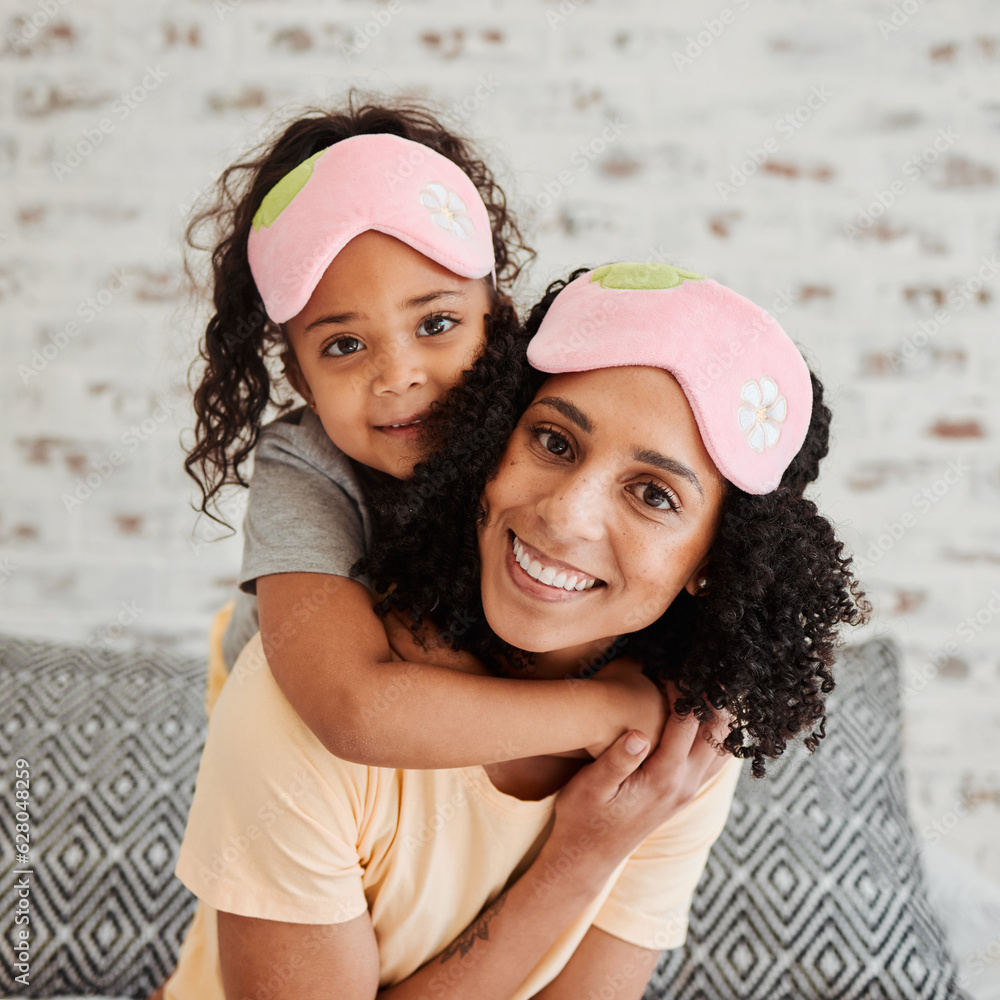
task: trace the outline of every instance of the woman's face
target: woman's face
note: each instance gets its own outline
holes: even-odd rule
[[[576,660],[604,651],[617,636],[640,629],[658,619],[683,587],[695,593],[718,522],[725,482],[709,456],[684,393],[669,372],[649,367],[623,367],[552,376],[544,383],[513,433],[496,475],[483,492],[487,518],[479,533],[484,611],[493,630],[511,645],[538,653],[560,651],[551,661],[571,670]]]

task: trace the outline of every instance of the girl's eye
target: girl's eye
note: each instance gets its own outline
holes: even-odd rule
[[[651,482],[637,483],[638,497],[648,506],[658,510],[679,510],[679,504],[675,495],[671,491],[662,489]]]
[[[337,339],[328,344],[324,349],[322,353],[327,356],[344,356],[350,354],[356,353],[362,349],[364,345],[358,338],[350,336],[346,336]]]
[[[419,330],[426,336],[435,336],[449,331],[458,323],[454,319],[441,315],[436,315],[426,318],[420,325]]]
[[[545,450],[554,455],[561,456],[568,454],[570,449],[568,440],[562,435],[552,430],[543,428],[539,428],[535,430],[538,441]]]

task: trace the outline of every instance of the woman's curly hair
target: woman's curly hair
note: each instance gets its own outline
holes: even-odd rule
[[[535,254],[525,243],[506,201],[506,196],[486,164],[476,155],[468,141],[448,130],[428,108],[414,101],[367,102],[351,94],[343,110],[308,109],[285,127],[277,137],[257,147],[249,157],[228,167],[218,180],[211,203],[193,216],[185,232],[187,246],[194,251],[211,251],[213,312],[198,352],[202,363],[199,383],[194,392],[195,442],[184,463],[187,471],[198,484],[202,494],[200,511],[225,524],[213,509],[221,488],[228,484],[247,485],[240,469],[256,444],[264,414],[269,403],[285,410],[292,402],[274,397],[270,361],[287,346],[281,328],[268,318],[248,265],[247,246],[252,218],[267,192],[288,172],[315,153],[343,139],[362,134],[390,133],[418,142],[451,159],[470,177],[483,199],[490,218],[496,267],[496,290],[490,295],[493,313],[507,306],[507,296],[522,267]],[[211,246],[200,245],[199,234],[207,225]],[[184,266],[190,281],[197,283],[189,259]]]
[[[708,721],[712,709],[726,709],[733,717],[724,748],[737,757],[753,757],[753,776],[765,774],[765,758],[778,758],[792,737],[806,732],[805,746],[813,751],[825,732],[825,696],[835,687],[832,672],[841,624],[863,624],[870,609],[831,525],[802,494],[827,452],[831,414],[823,399],[823,384],[812,374],[813,410],[805,442],[773,493],[753,496],[727,483],[718,529],[709,553],[706,589],[694,598],[683,589],[657,621],[620,639],[605,658],[583,663],[580,676],[588,676],[625,647],[657,684],[672,680],[680,694],[674,710]],[[508,314],[509,327],[495,330],[489,347],[443,407],[444,447],[417,466],[412,479],[386,486],[374,499],[377,515],[374,545],[364,565],[379,593],[388,593],[378,606],[380,614],[394,608],[408,612],[418,634],[425,616],[440,626],[442,638],[455,648],[473,650],[497,674],[511,667],[531,671],[532,655],[511,648],[488,628],[481,601],[477,530],[485,515],[479,499],[487,482],[495,474],[511,433],[546,375],[529,368],[524,350],[557,293],[583,270],[551,284],[520,331]]]

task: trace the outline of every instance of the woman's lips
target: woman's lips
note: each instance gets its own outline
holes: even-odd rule
[[[508,532],[508,542],[505,563],[512,580],[521,590],[535,597],[551,601],[566,600],[604,586],[604,582],[566,564],[546,557],[541,553],[527,546],[512,532]]]

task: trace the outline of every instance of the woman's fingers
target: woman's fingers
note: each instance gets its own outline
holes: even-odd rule
[[[693,714],[678,716],[672,710],[663,728],[660,741],[654,753],[650,756],[645,768],[651,777],[668,776],[685,767],[689,756],[699,739],[700,724]]]
[[[602,777],[606,776],[610,786],[615,790],[638,768],[647,755],[650,747],[650,740],[638,730],[630,730],[617,740],[595,763],[601,765],[599,772]]]
[[[650,740],[638,730],[630,730],[624,733],[593,762],[576,773],[559,793],[556,803],[554,824],[549,836],[549,845],[555,852],[578,852],[580,844],[589,843],[582,865],[603,873],[608,872],[637,847],[645,833],[643,814],[646,810],[641,792],[642,782],[635,784],[636,772],[649,753]]]
[[[679,807],[691,799],[702,785],[722,768],[729,756],[716,748],[712,724],[701,724],[693,714],[682,717],[672,713],[664,729],[659,746],[649,757],[643,769],[647,779],[647,790],[653,800],[658,800],[662,805]]]
[[[648,754],[650,745],[649,740],[644,734],[636,730],[630,730],[621,736],[591,764],[583,769],[570,781],[582,789],[588,788],[595,792],[600,801],[610,801],[618,792],[620,787],[639,766]]]
[[[692,800],[704,783],[725,764],[725,759],[704,739],[703,726],[691,715],[683,718],[670,716],[658,747],[651,754],[648,738],[639,731],[630,730],[613,743],[598,759],[578,772],[563,789],[556,804],[556,821],[550,839],[574,842],[582,833],[590,836],[598,830],[598,861],[616,864],[633,851],[644,838]]]

